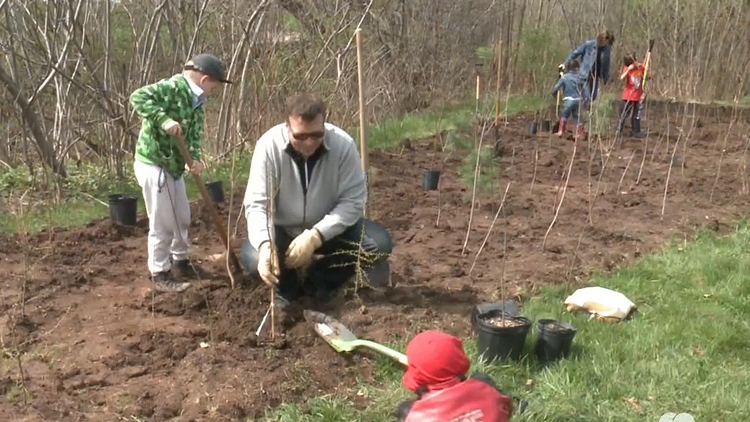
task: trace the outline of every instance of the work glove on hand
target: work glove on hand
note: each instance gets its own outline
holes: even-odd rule
[[[270,242],[264,242],[260,247],[258,253],[258,265],[257,269],[261,278],[268,286],[273,287],[278,286],[278,277],[280,273],[275,252],[272,250]]]
[[[565,64],[560,64],[558,67],[558,72],[563,73],[564,73],[565,69]]]
[[[305,267],[309,264],[316,249],[322,245],[323,238],[316,229],[307,229],[292,241],[286,253],[286,266],[293,268],[300,268]]]
[[[205,168],[205,164],[202,162],[197,160],[193,160],[193,164],[192,167],[187,164],[185,164],[185,171],[192,172],[190,173],[200,174]]]

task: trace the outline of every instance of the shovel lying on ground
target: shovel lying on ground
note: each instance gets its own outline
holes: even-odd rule
[[[406,366],[409,362],[404,354],[372,341],[359,339],[352,332],[336,319],[320,312],[309,310],[303,310],[305,320],[314,324],[314,329],[332,348],[338,352],[350,352],[359,347],[365,347],[375,351],[396,360],[400,363]]]
[[[338,352],[350,352],[359,347],[366,347],[371,349],[395,360],[405,366],[409,365],[406,355],[380,344],[367,340],[358,339],[351,331],[336,319],[320,312],[309,310],[303,310],[305,320],[314,324],[314,330],[330,345]],[[510,397],[516,401],[519,414],[524,412],[528,404],[526,401],[513,396]]]

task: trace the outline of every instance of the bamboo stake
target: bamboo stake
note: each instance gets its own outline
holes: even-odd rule
[[[501,99],[501,75],[502,53],[502,40],[499,40],[498,45],[497,64],[496,87],[496,103],[495,124],[496,128],[499,124],[500,117]]]
[[[366,113],[365,90],[363,71],[361,28],[358,27],[355,31],[357,56],[358,87],[359,95],[360,146],[361,154],[361,164],[366,180],[368,196],[368,200],[365,207],[364,214],[366,218],[369,214],[370,203],[369,198],[369,176],[368,174],[369,162],[367,140],[367,118]]]

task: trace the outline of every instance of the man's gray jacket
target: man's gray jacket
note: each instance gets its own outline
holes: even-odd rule
[[[289,131],[285,122],[270,129],[258,140],[253,153],[244,202],[249,242],[256,249],[265,241],[269,240],[275,226],[283,227],[290,236],[295,237],[305,230],[314,227],[320,232],[325,240],[329,240],[357,222],[363,216],[367,195],[366,184],[355,142],[345,131],[334,125],[325,123],[324,151],[313,168],[306,195],[303,189],[300,177],[304,177],[290,155],[285,151],[289,143]],[[276,189],[272,222],[269,217],[268,200]]]

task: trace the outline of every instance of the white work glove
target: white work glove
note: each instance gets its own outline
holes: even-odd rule
[[[190,173],[200,174],[205,168],[205,166],[203,162],[197,160],[193,160],[193,164],[191,168],[186,162],[185,167],[185,171],[192,172]]]
[[[291,268],[303,268],[309,265],[316,249],[322,245],[322,238],[319,232],[315,229],[307,229],[292,241],[286,253],[285,265]]]
[[[164,123],[163,128],[167,133],[173,136],[177,136],[181,134],[182,133],[181,129],[181,125],[177,122],[171,119]]]
[[[277,263],[277,258],[275,254],[272,250],[270,242],[264,242],[260,247],[258,251],[258,265],[257,269],[261,278],[268,286],[273,287],[278,286],[278,277],[280,273]]]
[[[564,72],[565,70],[565,64],[560,64],[558,67],[558,71],[560,72]]]

